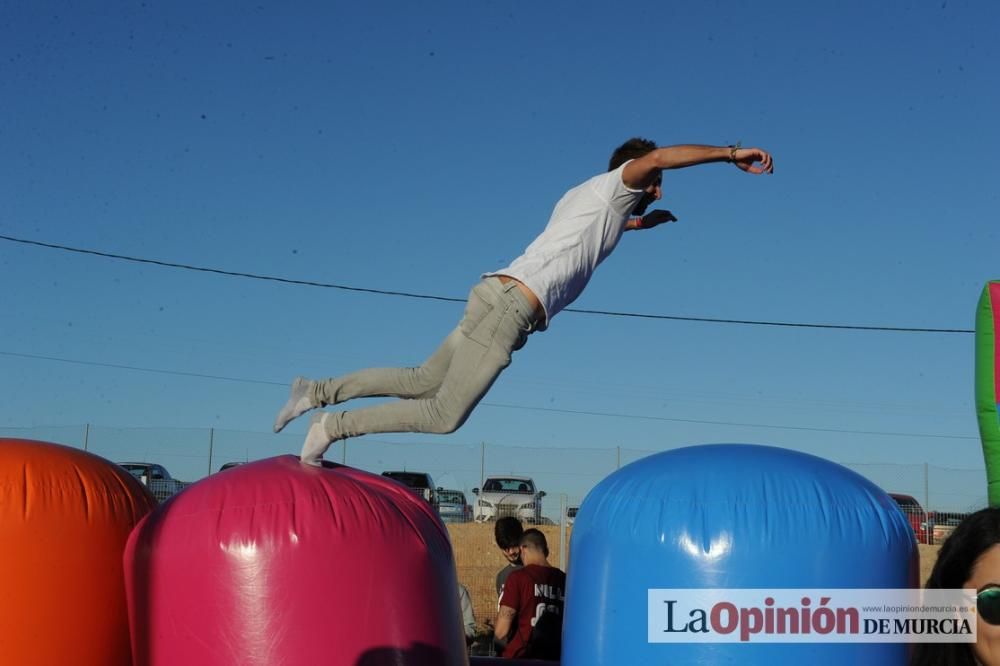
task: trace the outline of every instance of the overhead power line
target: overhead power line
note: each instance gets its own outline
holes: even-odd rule
[[[651,415],[566,409],[490,402],[484,401],[478,404],[483,407],[598,417],[722,426],[848,434],[901,437],[962,440],[973,440],[979,438],[973,436],[887,431],[876,431],[768,424],[666,417]],[[141,372],[226,381],[250,384],[281,386],[287,386],[287,382],[278,382],[248,378],[232,377],[145,367],[14,352],[0,350],[0,356],[14,357]]]
[[[61,245],[0,235],[1,240],[68,252],[144,264],[229,276],[304,286],[338,289],[342,290],[432,300],[455,302],[465,302],[465,299],[377,289],[357,287],[336,284],[234,271],[136,257]]]
[[[11,357],[58,362],[72,364],[134,371],[141,372],[227,381],[242,383],[281,386],[288,386],[287,382],[278,382],[207,374],[145,367],[74,359],[42,355],[4,351],[0,351],[0,355]]]
[[[804,426],[794,426],[739,422],[679,418],[637,414],[629,414],[531,406],[483,402],[482,405],[488,405],[495,408],[501,408],[603,417],[699,424],[725,426],[775,429],[799,431],[856,434],[886,436],[943,439],[956,439],[979,440],[974,436],[885,431],[872,431]]]
[[[464,303],[466,299],[461,298],[401,291],[370,288],[266,275],[143,258],[1,235],[0,240],[48,249],[163,267],[295,285],[316,287],[407,298]],[[956,334],[973,334],[974,329],[913,327],[817,323],[700,317],[574,308],[565,308],[564,312],[605,316],[722,324],[800,328],[890,332]]]

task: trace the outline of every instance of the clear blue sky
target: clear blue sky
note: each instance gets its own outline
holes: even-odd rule
[[[750,177],[725,164],[665,174],[663,203],[680,222],[625,237],[575,307],[670,315],[909,327],[972,329],[975,303],[985,280],[1000,277],[997,211],[1000,175],[998,3],[940,0],[914,3],[687,2],[611,3],[194,3],[188,2],[6,3],[0,20],[0,234],[157,260],[369,288],[464,297],[481,272],[506,265],[534,238],[564,190],[604,169],[611,149],[633,134],[658,141],[759,145],[775,155],[774,177]],[[836,331],[628,319],[564,313],[531,340],[464,428],[452,436],[398,435],[371,443],[390,451],[369,466],[419,465],[423,442],[462,451],[476,464],[434,470],[466,489],[478,481],[479,442],[510,449],[485,471],[534,473],[579,465],[580,472],[545,482],[576,496],[603,473],[563,448],[657,450],[688,444],[728,441],[776,444],[851,463],[910,463],[982,469],[972,397],[972,335]],[[256,456],[298,451],[305,424],[295,423],[288,437],[266,435],[291,377],[338,374],[369,365],[418,364],[458,320],[462,305],[256,281],[97,258],[0,241],[4,307],[0,312],[0,430],[91,424],[116,428],[244,430]],[[14,354],[244,379],[228,381],[30,358]],[[957,505],[986,499],[979,487],[954,489]],[[543,411],[537,408],[652,417],[628,418]]]

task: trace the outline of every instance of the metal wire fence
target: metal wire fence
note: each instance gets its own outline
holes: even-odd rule
[[[325,459],[378,474],[388,471],[425,473],[434,491],[434,501],[452,536],[459,579],[469,590],[481,635],[474,647],[482,653],[489,653],[488,628],[483,624],[496,614],[495,575],[506,564],[493,541],[492,519],[500,515],[514,515],[542,529],[550,540],[551,562],[566,570],[569,538],[575,511],[591,488],[617,469],[656,452],[615,446],[607,449],[510,446],[487,443],[396,443],[366,438],[335,443]],[[42,440],[85,449],[116,463],[133,463],[132,473],[146,483],[161,501],[187,484],[218,472],[222,467],[283,454],[298,454],[302,435],[187,428],[120,428],[85,425],[56,427],[0,428],[0,436]],[[965,514],[986,505],[985,469],[952,469],[926,464],[886,464],[841,462],[893,495],[910,520],[917,541],[939,544]],[[491,491],[498,483],[509,491],[498,495]]]
[[[462,492],[475,515],[476,499],[472,492],[492,477],[525,477],[531,479],[536,490],[545,492],[538,509],[538,522],[555,524],[566,507],[577,507],[590,489],[613,471],[657,451],[621,447],[599,448],[561,448],[499,445],[492,443],[394,443],[371,438],[334,443],[325,459],[376,473],[387,471],[417,471],[429,473],[436,487]],[[42,426],[26,428],[0,428],[0,435],[56,442],[90,451],[115,462],[157,463],[167,469],[173,479],[192,482],[216,472],[225,464],[250,461],[282,454],[297,454],[301,446],[301,435],[190,428],[116,428],[84,424],[77,426]],[[908,494],[926,510],[964,512],[986,505],[984,469],[953,469],[921,463],[893,464],[836,461],[867,478],[890,493]]]

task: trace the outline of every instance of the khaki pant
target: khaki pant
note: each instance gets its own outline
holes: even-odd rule
[[[333,405],[358,397],[397,397],[403,400],[334,414],[326,420],[327,434],[335,440],[371,433],[403,432],[451,433],[460,427],[500,374],[511,363],[511,354],[522,347],[537,325],[532,307],[513,281],[503,285],[497,277],[488,277],[471,289],[462,320],[432,355],[419,367],[366,369],[344,376],[316,382],[312,397],[314,403],[322,406]]]

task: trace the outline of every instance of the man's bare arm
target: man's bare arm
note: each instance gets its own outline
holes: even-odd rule
[[[505,642],[510,634],[513,621],[516,616],[516,610],[510,607],[501,605],[494,625],[494,636],[496,640]]]
[[[730,146],[679,145],[658,148],[643,156],[628,163],[623,172],[623,181],[626,186],[635,189],[644,189],[652,183],[658,173],[663,170],[683,168],[713,162],[733,162],[739,169],[756,174],[774,172],[771,155],[760,148],[738,148]]]

